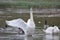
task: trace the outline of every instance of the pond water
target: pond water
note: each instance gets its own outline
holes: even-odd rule
[[[7,34],[3,35],[1,33],[0,38],[0,40],[60,40],[60,35],[52,35],[40,34],[33,34],[33,36],[29,36],[19,35],[8,35],[10,34],[6,35]]]

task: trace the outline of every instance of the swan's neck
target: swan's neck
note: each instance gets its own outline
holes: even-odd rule
[[[31,7],[30,10],[30,18],[33,22],[33,11]]]

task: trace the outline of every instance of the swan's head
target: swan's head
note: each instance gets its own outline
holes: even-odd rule
[[[54,26],[54,28],[59,28],[56,26]]]
[[[60,31],[58,27],[56,26],[54,26],[54,31],[55,29],[58,33]]]

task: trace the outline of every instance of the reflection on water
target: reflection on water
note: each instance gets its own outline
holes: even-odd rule
[[[7,36],[0,36],[0,40],[33,40],[33,37],[31,36],[19,35],[9,35]]]
[[[60,36],[58,35],[46,35],[36,34],[32,36],[30,36],[18,35],[3,35],[5,36],[0,35],[0,40],[59,40]]]
[[[33,37],[25,37],[25,39],[23,40],[33,40]]]
[[[45,35],[44,38],[44,40],[59,40],[59,35]]]

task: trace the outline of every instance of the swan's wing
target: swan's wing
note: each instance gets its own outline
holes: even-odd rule
[[[14,27],[23,28],[21,29],[26,30],[28,26],[26,25],[26,21],[25,23],[22,19],[18,18],[20,19],[15,19],[10,21],[6,21],[6,24],[10,26]]]

